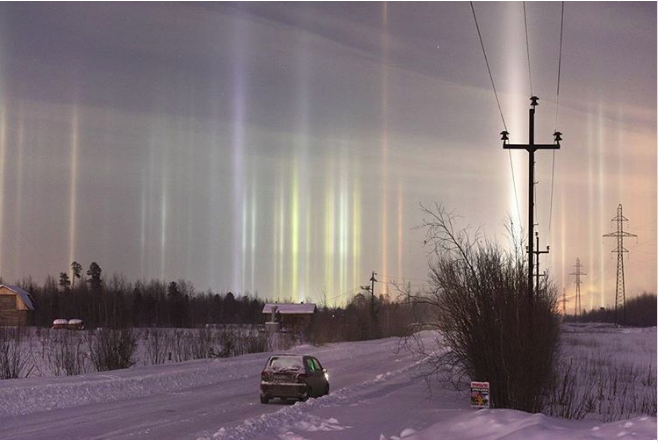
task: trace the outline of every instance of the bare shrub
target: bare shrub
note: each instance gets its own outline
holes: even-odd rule
[[[264,333],[260,333],[256,327],[246,327],[239,329],[233,330],[235,342],[235,345],[233,349],[233,356],[237,356],[245,354],[257,353],[266,351],[268,347],[268,342]]]
[[[243,338],[241,347],[242,353],[240,354],[246,354],[259,353],[267,351],[268,347],[268,342],[265,334],[251,334]]]
[[[145,335],[146,347],[145,351],[148,360],[151,365],[163,364],[167,359],[170,346],[169,343],[171,334],[165,330],[157,328],[146,329]]]
[[[226,327],[215,337],[214,341],[217,342],[218,350],[213,352],[212,356],[223,357],[230,357],[253,353],[264,352],[268,350],[269,346],[268,339],[265,333],[260,332],[256,327],[241,327],[243,328]]]
[[[429,329],[440,332],[433,348],[411,347],[427,359],[431,366],[430,374],[442,374],[442,379],[458,386],[469,380],[489,381],[491,386],[491,405],[498,408],[510,408],[533,412],[541,411],[545,397],[552,385],[559,334],[559,324],[556,312],[556,291],[545,279],[530,300],[528,295],[527,268],[520,244],[513,244],[513,250],[508,252],[477,234],[472,238],[467,229],[458,230],[454,225],[456,217],[437,204],[433,210],[423,208],[426,219],[421,227],[427,229],[426,242],[431,248],[430,275],[430,288],[422,292],[404,292],[412,305],[417,321],[412,327],[414,332]]]
[[[178,330],[174,330],[173,334],[170,337],[170,348],[176,362],[181,362],[186,361],[191,359],[191,351],[189,343],[190,341],[190,333],[180,329]]]
[[[24,329],[13,327],[0,327],[0,379],[14,379],[29,376],[34,369],[34,365],[30,360],[30,354],[25,345],[26,337],[26,333]]]
[[[64,330],[59,330],[55,337],[51,342],[52,347],[47,357],[48,361],[53,373],[57,376],[70,376],[82,374],[87,372],[88,360],[88,355],[85,350],[83,333]]]
[[[605,422],[627,419],[641,415],[657,416],[656,370],[651,364],[647,367],[632,363],[624,363],[597,355],[587,354],[578,359],[572,358],[559,364],[557,376],[547,402],[545,412],[551,415],[569,419],[583,419],[587,417],[593,417]]]
[[[88,335],[90,339],[88,343],[91,360],[97,371],[106,371],[127,368],[133,366],[135,363],[134,357],[137,344],[135,333],[132,329],[107,329],[99,329]]]
[[[203,328],[205,329],[196,329],[191,332],[190,337],[190,350],[192,359],[202,359],[210,357],[214,354],[213,343],[213,334],[211,330]]]
[[[220,349],[216,356],[223,357],[230,357],[235,355],[236,340],[237,341],[235,333],[231,330],[226,328],[222,330],[219,336],[219,345]]]

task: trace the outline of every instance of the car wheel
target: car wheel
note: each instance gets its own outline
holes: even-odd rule
[[[269,396],[265,395],[260,395],[260,402],[263,404],[267,404],[269,402],[270,398]]]
[[[300,401],[305,402],[310,397],[312,397],[312,392],[313,394],[311,387],[308,387],[306,392],[305,392],[304,396],[300,398]]]

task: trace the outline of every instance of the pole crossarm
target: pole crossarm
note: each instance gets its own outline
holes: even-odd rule
[[[637,237],[637,235],[636,234],[632,234],[627,232],[622,231],[620,232],[615,232],[603,235],[603,237],[620,237],[618,238],[625,237]]]
[[[506,149],[520,149],[529,151],[530,150],[536,151],[542,149],[560,149],[560,144],[515,144],[504,143],[503,148]]]

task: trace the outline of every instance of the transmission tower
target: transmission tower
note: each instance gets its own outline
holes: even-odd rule
[[[626,323],[626,302],[625,289],[624,266],[624,252],[630,253],[624,246],[623,241],[625,237],[637,237],[637,235],[626,232],[623,231],[623,222],[625,221],[629,222],[629,220],[623,216],[623,211],[622,204],[619,204],[617,211],[617,216],[611,220],[617,222],[617,231],[602,236],[607,237],[612,237],[617,238],[617,248],[611,252],[613,253],[617,253],[617,276],[616,285],[615,308],[615,320],[616,324],[619,324],[618,317],[618,312],[619,306],[623,311],[623,323]]]
[[[587,274],[582,272],[582,266],[579,258],[577,258],[575,267],[576,271],[570,274],[576,276],[575,281],[576,286],[575,301],[575,320],[581,316],[582,309],[581,302],[581,298],[580,289],[581,281],[580,277]]]

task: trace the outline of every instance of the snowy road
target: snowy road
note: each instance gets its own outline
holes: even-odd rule
[[[591,420],[572,421],[511,410],[474,410],[469,407],[468,393],[435,388],[430,396],[423,379],[417,377],[419,365],[416,358],[405,352],[396,353],[397,339],[386,339],[377,341],[333,344],[318,348],[304,346],[297,349],[301,353],[314,353],[330,372],[331,395],[301,403],[285,404],[277,401],[260,405],[258,385],[266,354],[247,355],[235,358],[195,361],[62,378],[32,378],[0,382],[0,438],[9,439],[373,439],[655,439],[657,434],[657,417],[643,416],[607,423]],[[643,335],[656,346],[656,328]],[[633,335],[621,331],[614,336],[629,340]]]
[[[278,411],[283,408],[295,408],[277,401],[264,405],[258,402],[258,388],[260,375],[266,356],[259,354],[223,360],[208,360],[154,367],[141,367],[104,374],[96,374],[65,378],[37,378],[7,381],[0,381],[0,410],[4,411],[0,425],[0,437],[12,439],[67,439],[78,438],[161,439],[211,437],[221,428],[231,428],[241,424],[247,419]],[[397,372],[404,385],[409,385],[415,360],[405,353],[394,354],[397,339],[373,342],[331,345],[320,348],[301,347],[300,351],[308,351],[316,355],[329,370],[332,392],[355,387],[390,372]],[[396,386],[388,382],[386,388],[390,390]]]

